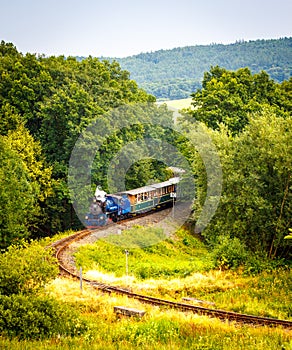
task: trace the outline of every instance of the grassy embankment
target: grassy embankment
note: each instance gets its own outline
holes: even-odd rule
[[[208,251],[202,242],[182,228],[177,232],[175,237],[167,238],[156,244],[149,246],[145,244],[152,235],[162,237],[159,229],[143,227],[133,227],[132,229],[124,231],[122,235],[111,236],[103,240],[98,240],[95,244],[82,246],[76,255],[76,263],[86,271],[87,277],[94,278],[113,284],[126,286],[143,293],[166,298],[179,300],[183,297],[192,297],[212,302],[219,308],[239,312],[262,316],[287,319],[292,317],[291,293],[292,281],[292,275],[289,269],[282,268],[275,271],[270,270],[255,276],[247,276],[242,270],[232,271],[221,271],[214,268],[215,264],[212,253]],[[128,261],[129,276],[125,277],[125,248],[129,250]]]
[[[266,316],[288,319],[292,319],[291,304],[291,293],[292,273],[287,269],[265,272],[255,276],[244,276],[241,271],[221,271],[213,268],[212,255],[200,241],[184,230],[180,230],[176,235],[149,247],[145,243],[147,228],[135,228],[118,236],[113,236],[103,241],[98,241],[94,245],[82,247],[77,254],[77,261],[82,264],[87,275],[98,275],[99,279],[123,286],[128,286],[139,292],[179,300],[184,296],[193,297],[216,303],[213,307]],[[192,314],[145,305],[126,297],[103,294],[85,285],[82,293],[79,288],[79,283],[67,279],[59,278],[46,287],[45,293],[74,306],[79,311],[88,324],[88,331],[79,337],[71,338],[58,338],[39,341],[26,341],[8,340],[0,337],[0,348],[17,350],[52,349],[148,349],[208,349],[217,350],[221,349],[236,350],[240,349],[267,350],[281,349],[287,350],[292,348],[292,336],[291,331],[275,328],[244,326]],[[146,315],[141,319],[117,317],[112,310],[116,304],[146,310]],[[129,276],[125,277],[125,258],[124,249],[129,246]],[[152,234],[160,237],[161,232],[152,230]],[[145,246],[141,249],[134,246]]]
[[[84,286],[83,292],[79,292],[79,283],[64,279],[57,279],[45,290],[59,299],[71,304],[82,313],[84,319],[88,322],[89,328],[87,334],[74,338],[58,338],[40,341],[21,341],[4,339],[0,337],[0,349],[19,350],[52,349],[65,350],[130,349],[165,349],[174,350],[178,349],[247,350],[260,350],[291,349],[292,343],[292,335],[287,330],[262,327],[242,326],[205,317],[171,310],[162,310],[146,305],[142,305],[137,301],[128,299],[124,297],[111,296],[93,291],[89,286]],[[113,311],[114,305],[122,305],[146,310],[146,315],[141,319],[118,318]],[[220,278],[224,278],[224,273]],[[217,278],[219,283],[219,276]]]

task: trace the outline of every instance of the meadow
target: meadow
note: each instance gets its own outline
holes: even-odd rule
[[[161,237],[162,232],[144,227],[135,227],[125,232],[127,239],[121,235],[112,236],[103,240],[99,240],[93,245],[81,246],[76,255],[76,262],[84,267],[85,276],[97,279],[104,282],[128,288],[141,293],[179,301],[184,297],[193,297],[201,300],[203,306],[236,311],[251,314],[292,320],[291,294],[292,280],[291,270],[286,266],[252,275],[247,275],[244,269],[226,270],[215,268],[212,254],[198,237],[194,237],[185,229],[179,230],[176,235],[163,240],[151,246],[147,246],[144,238],[147,230],[157,237]],[[46,285],[42,292],[42,296],[52,298],[74,309],[80,316],[79,321],[86,325],[75,337],[62,335],[40,340],[10,338],[0,335],[0,348],[10,350],[38,350],[117,349],[161,349],[174,350],[179,349],[246,350],[292,350],[292,331],[281,328],[245,325],[180,311],[148,305],[127,297],[104,293],[84,283],[81,291],[79,281],[60,277]],[[142,318],[119,316],[114,313],[114,306],[125,306],[147,311]],[[130,248],[128,277],[125,275],[125,241]],[[152,267],[148,272],[147,264]],[[142,235],[134,234],[138,230]]]
[[[108,273],[114,273],[116,277],[120,277],[126,274],[125,259],[125,250],[128,250],[128,268],[129,274],[141,280],[152,278],[156,279],[161,278],[185,277],[194,272],[209,270],[214,267],[210,255],[202,242],[201,242],[186,231],[182,229],[177,232],[175,237],[165,237],[162,230],[154,227],[148,227],[134,226],[133,228],[126,230],[120,235],[113,235],[99,240],[92,244],[82,246],[75,255],[77,265],[82,267],[86,270],[93,269]]]
[[[180,110],[182,109],[191,107],[192,98],[183,98],[185,99],[181,99],[169,100],[165,101],[162,103],[166,103],[168,107],[172,107],[177,109]]]
[[[0,349],[19,350],[52,349],[72,350],[83,349],[87,350],[108,349],[167,349],[172,350],[181,349],[244,350],[248,349],[261,350],[290,350],[292,346],[292,336],[291,332],[280,328],[256,327],[221,321],[203,316],[166,309],[161,309],[140,303],[125,297],[100,293],[85,285],[81,293],[78,282],[62,278],[58,278],[46,287],[45,293],[74,306],[82,314],[82,318],[88,323],[88,329],[86,333],[76,337],[60,337],[39,341],[18,340],[14,339],[9,340],[0,336]],[[135,318],[119,317],[113,311],[114,305],[122,305],[147,311],[142,319]],[[217,285],[221,283],[224,274],[217,278]]]
[[[292,288],[292,273],[288,266],[283,266],[276,269],[268,269],[259,274],[249,275],[243,267],[233,270],[224,270],[215,268],[215,260],[213,255],[199,238],[193,236],[187,229],[179,229],[174,237],[169,237],[151,246],[144,246],[146,237],[156,234],[161,237],[161,233],[156,228],[135,226],[129,230],[124,231],[122,235],[114,235],[102,240],[98,240],[93,244],[81,246],[75,256],[77,265],[82,266],[86,277],[132,289],[148,295],[175,300],[180,300],[184,297],[198,298],[214,304],[216,308],[229,310],[261,316],[287,319],[292,318],[291,292]],[[125,246],[128,250],[129,254],[127,258],[128,268],[128,276],[126,276],[126,267]]]

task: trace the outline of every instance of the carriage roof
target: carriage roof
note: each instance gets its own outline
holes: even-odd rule
[[[156,189],[151,186],[145,186],[135,189],[121,192],[121,193],[126,194],[134,195],[142,193],[150,192],[155,190]]]
[[[118,194],[124,194],[135,195],[143,193],[151,192],[156,190],[157,189],[173,185],[178,183],[179,181],[179,177],[175,177],[173,178],[172,178],[167,181],[160,183],[150,185],[141,187],[136,189],[121,192]]]
[[[175,177],[170,179],[169,180],[164,182],[151,185],[152,186],[155,188],[161,188],[173,185],[178,183],[179,181],[179,177]]]

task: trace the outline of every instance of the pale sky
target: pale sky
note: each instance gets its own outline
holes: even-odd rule
[[[275,39],[292,36],[292,0],[140,0],[6,0],[0,0],[0,40],[13,43],[19,51],[50,55],[63,55],[123,57],[140,53],[177,47],[216,43],[232,43],[238,40]]]

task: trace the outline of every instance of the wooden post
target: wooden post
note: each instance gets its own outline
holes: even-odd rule
[[[80,288],[81,294],[83,289],[82,280],[82,267],[80,267]]]
[[[172,216],[174,219],[174,204],[176,196],[176,193],[175,192],[171,192],[170,195],[170,199],[171,197],[173,201],[172,202]]]
[[[128,259],[129,251],[127,250],[125,250],[126,260],[126,275],[128,278]]]

